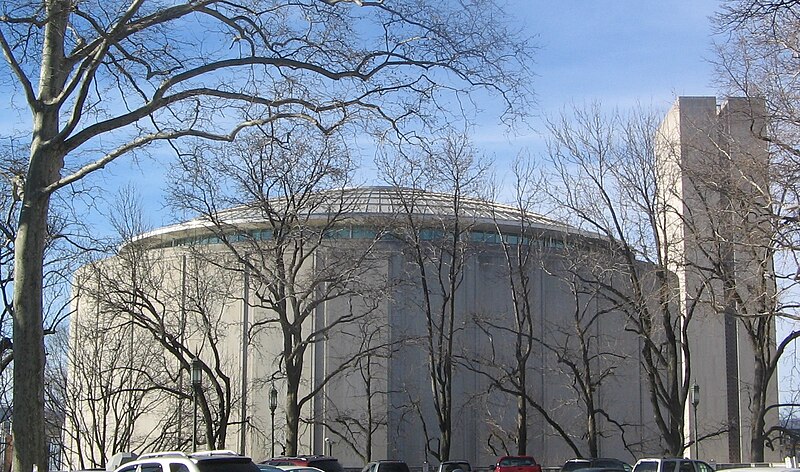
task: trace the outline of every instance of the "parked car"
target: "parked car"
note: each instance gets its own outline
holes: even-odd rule
[[[800,468],[793,468],[781,466],[776,467],[752,467],[730,468],[722,469],[722,471],[718,470],[718,472],[800,472]]]
[[[409,472],[409,469],[407,465],[404,461],[394,460],[382,460],[371,462],[365,465],[361,472]]]
[[[266,464],[257,464],[258,467],[261,472],[281,472],[284,470],[276,466],[274,466]]]
[[[589,467],[577,469],[573,472],[625,472],[625,469],[615,466],[613,467]]]
[[[601,468],[620,469],[626,472],[632,472],[632,466],[626,462],[613,458],[597,458],[581,459],[577,458],[566,461],[564,465],[561,467],[560,472],[573,472],[579,469],[594,468]]]
[[[443,461],[439,466],[437,472],[454,472],[459,470],[463,472],[471,472],[472,468],[468,461]]]
[[[714,472],[714,468],[702,461],[683,458],[646,458],[638,460],[633,469],[633,472]]]
[[[280,466],[276,466],[280,472],[325,472],[320,469],[315,467],[305,466],[285,465]]]
[[[156,471],[167,472],[173,471],[194,472],[218,472],[222,470],[226,472],[259,472],[258,466],[248,457],[239,455],[233,451],[223,450],[214,450],[188,454],[173,451],[148,453],[140,455],[137,459],[127,462],[117,468],[115,472],[136,472],[147,471],[152,472]]]
[[[325,472],[344,472],[342,467],[336,458],[322,455],[300,455],[296,456],[285,456],[277,457],[261,461],[261,464],[276,466],[290,466],[313,467],[319,469]]]
[[[504,456],[499,458],[493,468],[493,472],[542,472],[541,466],[538,464],[532,456]]]

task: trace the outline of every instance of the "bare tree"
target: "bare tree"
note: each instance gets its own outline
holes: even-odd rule
[[[555,168],[553,198],[565,208],[566,220],[605,239],[607,245],[595,255],[604,259],[587,267],[590,271],[582,275],[582,283],[598,285],[600,294],[610,306],[627,314],[625,328],[641,340],[641,357],[658,432],[663,441],[663,450],[670,454],[681,455],[686,445],[684,434],[684,414],[690,382],[691,353],[686,340],[694,309],[690,306],[684,314],[679,311],[677,282],[669,270],[677,262],[671,259],[670,242],[662,236],[668,232],[663,217],[665,210],[659,187],[660,181],[654,155],[657,124],[654,115],[638,114],[626,120],[619,116],[605,118],[598,104],[583,108],[575,108],[571,114],[564,113],[559,119],[550,121],[550,159]],[[690,300],[697,299],[699,294],[688,294]]]
[[[512,169],[514,200],[512,206],[518,217],[513,223],[516,227],[508,228],[508,215],[494,215],[495,230],[505,264],[499,276],[508,283],[511,316],[507,313],[480,313],[475,315],[475,324],[490,339],[511,337],[513,348],[509,352],[492,348],[488,353],[476,353],[468,364],[468,368],[489,380],[490,390],[495,389],[514,398],[516,402],[516,428],[513,434],[503,434],[502,425],[495,425],[488,441],[490,449],[495,452],[511,453],[505,441],[512,441],[515,445],[514,453],[524,455],[528,453],[530,424],[533,410],[563,439],[576,455],[580,455],[579,449],[570,434],[538,399],[529,378],[537,358],[543,355],[543,334],[536,329],[542,313],[535,312],[535,272],[544,268],[545,249],[539,244],[546,236],[539,224],[544,220],[534,213],[534,208],[540,201],[542,183],[536,169],[529,160],[518,157],[514,162]],[[492,442],[500,438],[501,443],[498,447]]]
[[[599,416],[605,418],[618,430],[625,430],[601,404],[600,395],[604,381],[612,377],[618,361],[624,355],[607,336],[602,336],[595,327],[614,310],[602,308],[595,284],[585,282],[586,276],[579,276],[587,264],[597,262],[591,254],[592,242],[567,235],[567,228],[558,229],[561,224],[534,212],[542,203],[545,185],[541,174],[529,160],[518,157],[512,167],[514,198],[511,206],[517,218],[509,224],[508,214],[495,215],[495,228],[505,261],[500,277],[507,280],[511,313],[489,313],[476,317],[476,322],[491,340],[508,339],[514,348],[507,351],[493,349],[474,360],[473,370],[487,378],[491,387],[517,399],[516,434],[505,435],[516,442],[516,454],[527,454],[530,409],[556,432],[576,456],[597,456],[601,438],[605,433],[599,425]],[[529,375],[540,365],[534,361],[540,358],[552,358],[552,366],[546,374],[549,383],[556,384],[561,378],[575,393],[575,400],[563,397],[565,405],[581,405],[580,418],[586,418],[583,425],[571,418],[567,424],[549,405],[540,403]],[[556,323],[540,312],[536,287],[543,283],[542,278],[572,294],[572,317],[560,317]],[[503,432],[500,427],[494,437]]]
[[[60,405],[58,417],[64,422],[49,427],[63,431],[62,451],[67,459],[75,459],[67,465],[72,468],[104,468],[108,459],[116,452],[124,450],[142,450],[146,444],[152,444],[153,438],[145,435],[135,436],[134,423],[161,407],[165,401],[164,395],[155,394],[152,382],[152,360],[159,349],[148,349],[150,333],[136,332],[112,317],[93,312],[90,307],[81,307],[86,317],[73,316],[69,337],[64,329],[49,344],[49,378],[60,387],[56,398],[48,398],[48,404]],[[80,345],[79,349],[69,345],[71,340]],[[89,304],[89,296],[81,299]],[[101,304],[93,304],[98,310]],[[86,285],[78,282],[77,287]],[[53,362],[56,357],[60,362]]]
[[[42,281],[47,219],[54,194],[101,169],[121,156],[144,153],[149,145],[190,137],[229,142],[244,128],[290,120],[308,121],[327,133],[358,117],[399,130],[409,122],[431,122],[457,95],[479,87],[500,93],[511,113],[523,111],[529,50],[527,44],[501,24],[493,2],[433,3],[405,0],[392,3],[365,1],[273,1],[237,2],[210,0],[165,3],[148,1],[78,2],[70,0],[14,0],[5,4],[0,24],[0,47],[5,55],[6,77],[11,77],[32,118],[29,125],[31,140],[26,166],[19,171],[24,185],[15,241],[14,338],[16,364],[14,380],[14,435],[20,439],[14,450],[14,471],[29,472],[35,464],[44,471],[46,454],[43,413],[44,362]]]
[[[483,191],[489,164],[481,158],[464,135],[450,134],[429,146],[421,146],[418,154],[407,154],[401,149],[393,156],[384,156],[380,163],[383,178],[397,189],[396,195],[399,202],[398,223],[392,231],[403,242],[412,262],[412,268],[406,277],[420,288],[418,308],[422,312],[426,330],[420,341],[425,347],[438,437],[430,435],[427,416],[419,412],[426,436],[428,451],[439,461],[448,460],[452,441],[453,411],[453,398],[452,391],[458,358],[463,355],[458,349],[457,334],[463,330],[464,315],[456,306],[468,258],[471,252],[468,234],[475,223],[464,210],[465,200],[476,197]],[[442,191],[445,201],[435,201],[433,209],[425,190]],[[435,214],[430,220],[420,216],[431,213]]]
[[[757,368],[753,383],[750,439],[751,461],[764,460],[765,445],[770,445],[769,429],[763,417],[776,406],[765,404],[765,392],[777,379],[775,374],[782,354],[799,335],[794,328],[775,333],[776,319],[797,320],[799,304],[794,289],[799,266],[797,247],[798,236],[797,211],[800,195],[797,184],[800,173],[800,135],[797,93],[799,87],[797,58],[800,48],[796,32],[799,23],[800,4],[794,1],[738,0],[725,2],[715,20],[722,39],[717,47],[716,63],[720,87],[729,95],[750,97],[755,105],[749,118],[753,124],[749,136],[723,136],[724,142],[719,142],[720,153],[731,172],[727,179],[735,193],[727,194],[725,189],[720,189],[722,197],[731,204],[727,227],[748,209],[755,209],[755,222],[751,217],[742,221],[743,225],[734,229],[749,242],[749,247],[726,245],[731,250],[745,251],[752,261],[762,261],[760,267],[753,265],[747,268],[755,276],[748,281],[720,275],[729,289],[729,313],[740,318],[754,352]],[[743,142],[753,140],[762,143],[761,153],[745,152],[745,159],[731,160],[732,150],[742,150]],[[766,294],[759,299],[752,296],[756,293]],[[730,265],[719,268],[729,272]],[[760,279],[761,287],[752,285]]]
[[[503,234],[503,229],[495,222],[496,230],[500,238],[508,272],[508,276],[513,313],[514,361],[504,379],[497,379],[494,383],[496,387],[510,392],[517,397],[517,453],[521,455],[527,454],[528,440],[528,405],[530,404],[560,433],[564,433],[563,429],[554,421],[546,410],[534,400],[527,378],[531,356],[536,354],[537,338],[534,334],[535,318],[532,308],[532,288],[531,271],[538,261],[538,246],[530,243],[537,237],[531,229],[532,223],[527,216],[531,211],[539,185],[534,173],[535,169],[518,158],[513,167],[515,199],[514,203],[521,216],[519,220],[519,235],[512,244]],[[570,439],[562,434],[569,444]]]
[[[357,360],[383,348],[378,345],[371,345],[342,359],[311,386],[302,378],[308,350],[335,333],[357,324],[378,308],[385,281],[377,274],[369,274],[374,268],[374,251],[382,232],[373,230],[363,238],[351,238],[347,242],[337,241],[337,234],[363,222],[352,219],[351,215],[361,202],[357,193],[347,192],[353,169],[349,153],[334,138],[317,139],[308,127],[294,126],[284,129],[275,126],[267,133],[253,133],[237,145],[214,151],[207,149],[182,157],[174,172],[172,202],[176,208],[198,214],[207,231],[218,239],[233,262],[216,262],[227,271],[246,273],[255,299],[254,305],[265,310],[265,318],[254,321],[251,327],[252,334],[277,332],[280,340],[275,371],[265,381],[283,380],[285,386],[286,454],[297,454],[303,407],[322,391],[330,380],[350,369]],[[309,328],[313,316],[325,303],[348,303],[338,318],[317,321]]]
[[[598,457],[601,450],[602,439],[615,432],[621,435],[623,444],[634,456],[637,452],[625,437],[631,424],[627,421],[620,421],[604,404],[604,387],[616,379],[616,373],[631,354],[624,349],[625,337],[601,332],[598,326],[605,322],[606,326],[621,322],[616,304],[609,304],[597,285],[587,281],[585,266],[580,263],[590,261],[596,263],[597,258],[569,255],[570,267],[559,277],[570,287],[572,307],[569,323],[563,326],[551,326],[544,344],[545,349],[555,356],[562,375],[566,375],[575,394],[576,404],[580,405],[582,416],[585,420],[580,431],[580,437],[585,439],[586,454],[578,453],[582,457]],[[573,248],[574,251],[581,251],[585,248]],[[571,244],[581,245],[574,239]],[[612,432],[604,424],[611,425]]]
[[[102,339],[123,339],[123,359],[116,360],[116,369],[104,369],[109,382],[114,382],[126,403],[121,417],[116,420],[129,431],[118,443],[111,444],[111,452],[131,450],[135,447],[180,449],[190,445],[194,432],[186,433],[188,421],[177,419],[191,416],[182,410],[193,399],[189,377],[192,361],[198,358],[205,382],[196,394],[201,421],[198,429],[199,443],[218,449],[225,446],[231,413],[239,400],[234,388],[238,367],[226,355],[223,345],[227,333],[233,332],[225,315],[227,307],[235,298],[232,294],[237,274],[226,274],[193,254],[167,257],[161,251],[138,247],[132,241],[114,258],[84,267],[86,278],[80,289],[84,299],[97,305],[97,313],[85,312],[81,316],[90,318],[87,323],[99,323],[91,318],[110,319],[105,338],[96,339],[99,333],[76,332],[77,340],[100,343],[96,351],[86,354],[92,363],[109,356],[109,347]],[[147,415],[156,418],[154,431],[143,431],[137,427],[137,420]],[[95,409],[81,397],[79,407],[105,418],[106,413]],[[98,401],[112,402],[114,391],[101,391],[96,397]],[[107,434],[107,430],[96,423],[91,431]],[[103,388],[89,378],[86,382],[93,388]],[[86,434],[82,424],[73,434]],[[136,439],[133,434],[145,435]]]
[[[367,320],[354,324],[358,327],[356,336],[347,336],[348,342],[360,345],[356,351],[368,353],[364,356],[359,356],[350,372],[338,381],[358,393],[356,398],[362,398],[358,403],[361,408],[355,411],[342,410],[334,402],[330,404],[332,411],[325,423],[338,442],[345,444],[355,451],[364,463],[373,461],[373,446],[377,431],[388,426],[388,419],[385,407],[386,388],[387,382],[385,365],[395,347],[394,343],[386,341],[385,328]]]
[[[682,170],[697,199],[693,213],[684,217],[700,257],[694,259],[692,269],[708,286],[719,288],[708,292],[712,307],[720,316],[733,319],[745,337],[754,363],[753,372],[742,379],[748,399],[749,418],[742,423],[749,429],[751,460],[764,460],[765,447],[773,447],[770,435],[778,423],[775,401],[778,364],[784,353],[800,335],[800,329],[787,329],[779,335],[776,331],[776,319],[796,312],[797,300],[793,293],[797,284],[796,265],[783,263],[784,254],[793,259],[782,239],[793,231],[792,222],[774,213],[785,209],[787,193],[770,182],[771,163],[765,141],[760,139],[765,129],[763,101],[758,99],[730,100],[723,110],[726,124],[709,136],[713,143],[709,152],[699,154],[697,161],[684,163]]]
[[[191,251],[166,254],[137,240],[147,229],[141,202],[134,189],[128,187],[121,190],[110,206],[109,221],[118,234],[120,248],[115,256],[86,264],[77,273],[73,284],[77,307],[71,322],[70,340],[74,345],[64,347],[69,374],[65,387],[68,399],[66,413],[67,457],[79,462],[101,466],[115,452],[152,449],[182,449],[191,445],[193,434],[186,426],[190,414],[185,411],[192,396],[188,376],[191,361],[197,356],[208,379],[198,394],[202,420],[201,443],[224,447],[231,411],[237,400],[231,387],[231,374],[237,370],[226,357],[221,346],[229,329],[223,313],[233,298],[230,291],[236,276],[222,273]],[[152,429],[142,429],[141,424],[153,425]]]

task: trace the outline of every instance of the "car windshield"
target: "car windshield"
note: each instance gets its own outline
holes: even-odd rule
[[[408,466],[403,462],[398,462],[396,463],[381,463],[379,466],[379,472],[409,472]]]
[[[500,465],[503,466],[528,466],[535,465],[535,461],[530,457],[514,457],[512,458],[505,458],[501,460]]]
[[[618,468],[622,468],[622,463],[619,461],[611,459],[597,459],[593,461],[593,467],[599,467]]]
[[[260,472],[260,469],[248,458],[240,458],[242,459],[210,460],[202,460],[197,462],[197,466],[200,472]]]
[[[330,459],[317,459],[309,461],[308,465],[322,470],[325,472],[343,472],[343,468],[337,459],[332,458]]]
[[[562,468],[562,472],[572,472],[572,471],[584,468],[589,467],[590,463],[589,461],[580,461],[576,460],[574,461],[570,461],[564,464]]]
[[[441,469],[442,472],[450,472],[459,469],[465,472],[470,472],[471,470],[469,463],[465,462],[449,462],[447,463],[443,463]]]
[[[634,468],[634,472],[657,472],[658,468],[658,462],[654,461],[647,461],[645,462],[641,462],[637,464]]]
[[[623,461],[616,459],[611,458],[609,459],[597,459],[592,462],[594,467],[599,467],[619,469],[626,470],[624,471],[629,472],[633,469],[631,465]]]

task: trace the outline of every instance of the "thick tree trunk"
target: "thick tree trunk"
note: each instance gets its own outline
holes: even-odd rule
[[[286,406],[286,423],[287,421],[285,437],[285,454],[288,456],[296,456],[298,452],[298,443],[299,421],[300,412],[297,402],[298,397],[297,392],[290,389],[287,393]]]
[[[286,383],[287,389],[285,406],[286,410],[285,451],[286,456],[296,456],[298,451],[300,411],[299,400],[299,389],[303,365],[302,361],[302,354],[297,356],[298,362],[294,364],[290,361],[286,361]]]
[[[29,165],[26,177],[15,247],[13,304],[14,308],[13,335],[14,353],[12,433],[14,440],[12,471],[17,472],[31,472],[35,465],[40,472],[47,471],[47,438],[45,429],[44,386],[45,354],[43,324],[43,270],[50,196],[44,189],[59,179],[64,156],[58,142],[53,142],[59,131],[59,107],[53,100],[63,89],[66,73],[64,57],[64,39],[70,5],[70,0],[49,0],[47,4],[48,22],[45,27],[39,88],[39,100],[33,110],[32,140]]]
[[[57,180],[64,160],[46,141],[57,133],[57,110],[47,110],[34,117],[34,138],[31,148],[30,164],[25,186],[15,246],[14,285],[13,301],[14,307],[13,337],[14,351],[13,419],[12,434],[15,439],[13,472],[30,472],[35,464],[42,471],[47,471],[47,444],[45,428],[44,393],[44,378],[45,356],[43,324],[43,276],[44,254],[48,236],[47,225],[50,195],[42,190]]]
[[[587,420],[587,440],[589,448],[590,457],[599,457],[599,440],[598,436],[599,434],[597,426],[597,416],[594,403],[593,394],[590,389],[587,405],[587,411],[588,415]]]
[[[13,413],[12,432],[14,439],[14,451],[13,472],[31,472],[35,464],[41,472],[47,471],[47,452],[44,413],[44,374],[45,354],[43,334],[42,297],[43,258],[46,235],[46,218],[49,200],[43,196],[28,196],[27,192],[21,213],[19,227],[15,245],[13,343],[14,347],[13,392]]]
[[[452,420],[450,412],[451,410],[449,399],[448,397],[445,401],[445,408],[441,423],[440,424],[440,443],[439,448],[440,460],[443,461],[450,460],[450,452],[452,440]]]
[[[518,437],[517,452],[520,455],[527,455],[528,430],[527,423],[527,400],[525,395],[519,395],[517,398],[517,439]],[[524,371],[521,371],[521,379],[522,381],[521,386],[524,390],[526,388]]]
[[[45,429],[44,384],[45,353],[43,323],[43,276],[44,254],[48,236],[47,225],[50,196],[42,190],[57,180],[64,159],[48,146],[41,143],[38,136],[52,136],[57,128],[57,117],[44,113],[36,116],[34,125],[35,133],[15,244],[14,287],[13,299],[14,309],[13,335],[14,353],[14,369],[12,434],[15,439],[13,472],[30,472],[34,464],[38,466],[40,472],[47,471],[47,441]]]
[[[754,384],[756,388],[754,388],[752,402],[752,411],[750,433],[750,462],[764,462],[764,449],[765,413],[766,409],[765,400],[769,382],[767,378],[766,370],[763,365],[763,359],[756,358],[754,363],[755,367]]]

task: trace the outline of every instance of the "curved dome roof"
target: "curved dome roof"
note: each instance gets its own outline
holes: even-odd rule
[[[416,189],[386,186],[368,186],[322,191],[309,198],[309,209],[307,214],[312,221],[317,215],[321,218],[344,209],[347,216],[343,220],[404,214],[410,209],[416,217],[435,219],[454,216],[453,195]],[[462,198],[459,210],[460,217],[475,225],[500,226],[512,230],[520,227],[520,221],[524,218],[529,228],[557,232],[582,233],[578,229],[535,213],[524,213],[511,206],[474,198]],[[160,228],[136,237],[135,242],[149,244],[162,244],[170,240],[208,231],[212,224],[205,216],[181,223]],[[232,225],[250,228],[263,227],[267,220],[257,206],[239,206],[222,211],[217,215],[220,220]],[[286,198],[280,197],[269,202],[277,210],[286,203]]]

